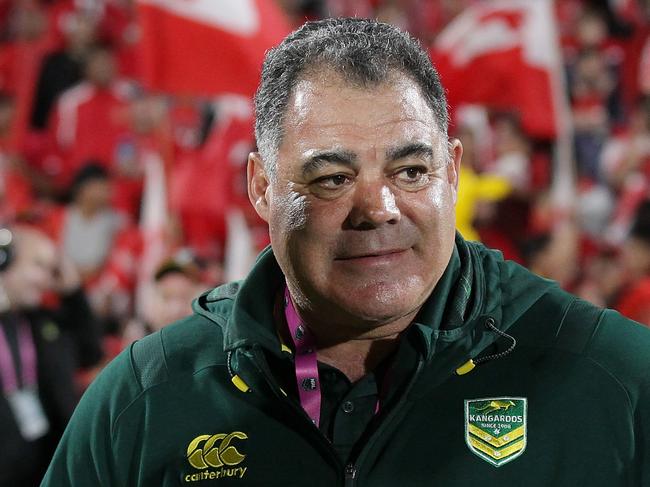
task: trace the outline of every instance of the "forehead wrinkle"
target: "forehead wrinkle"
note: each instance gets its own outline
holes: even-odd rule
[[[318,77],[310,76],[304,77],[297,82],[292,91],[287,106],[287,112],[295,112],[284,121],[299,127],[315,107],[323,106],[323,98],[325,93],[334,91],[339,99],[349,100],[353,103],[359,100],[368,99],[382,101],[382,91],[388,89],[396,89],[400,92],[399,101],[404,116],[384,122],[389,123],[404,121],[417,121],[428,126],[437,126],[432,112],[425,100],[419,88],[410,77],[396,73],[384,81],[372,86],[359,86],[352,84],[338,73],[326,73]],[[330,124],[323,124],[318,126],[325,128]],[[340,122],[334,122],[335,126]]]
[[[293,124],[296,129],[305,129],[305,126],[312,126],[307,130],[318,130],[334,128],[339,128],[349,126],[350,128],[359,127],[361,124],[354,121],[334,121],[330,123],[324,122],[318,120],[314,121],[306,120],[301,121],[295,121]],[[432,125],[426,121],[417,118],[409,117],[400,117],[400,118],[383,121],[371,124],[374,129],[379,129],[389,125],[394,125],[404,123],[416,123],[421,125],[428,129],[432,127]],[[363,121],[367,121],[369,122],[367,118],[364,118]]]
[[[324,123],[318,120],[307,122],[303,124],[295,124],[292,130],[293,134],[285,141],[302,148],[310,158],[310,152],[321,150],[325,152],[332,151],[340,151],[347,154],[348,158],[360,149],[373,147],[376,155],[384,156],[385,142],[391,142],[398,146],[414,143],[437,145],[434,140],[441,135],[436,128],[419,119],[407,117],[387,121],[374,125],[364,125],[348,122],[342,122]],[[347,146],[351,142],[350,137],[354,138],[352,150]],[[320,149],[312,149],[313,145],[320,146]],[[307,144],[304,138],[311,139]]]

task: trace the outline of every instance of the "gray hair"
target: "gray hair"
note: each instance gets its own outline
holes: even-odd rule
[[[353,85],[364,87],[376,85],[387,80],[390,74],[396,71],[410,76],[418,85],[425,100],[432,110],[440,132],[446,136],[449,116],[444,90],[428,56],[416,39],[393,26],[373,20],[350,18],[339,18],[308,22],[285,38],[282,43],[268,52],[263,65],[260,84],[255,97],[255,133],[258,147],[267,170],[273,176],[275,172],[275,161],[282,137],[284,117],[290,97],[295,86],[310,69],[323,67],[333,69]]]

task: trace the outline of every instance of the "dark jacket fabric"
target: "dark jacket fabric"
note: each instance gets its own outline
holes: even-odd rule
[[[58,443],[79,399],[79,391],[75,388],[74,375],[78,367],[96,365],[102,357],[100,336],[83,291],[78,291],[62,298],[60,307],[55,310],[41,308],[23,313],[0,313],[0,332],[7,334],[20,321],[25,320],[29,325],[35,346],[39,398],[50,427],[47,434],[37,440],[29,441],[22,437],[8,402],[3,393],[0,378],[0,486],[33,487],[40,482]]]
[[[133,344],[106,368],[82,399],[65,433],[42,486],[116,486],[241,485],[254,486],[434,486],[457,487],[510,485],[541,486],[650,486],[650,331],[610,310],[598,310],[477,243],[466,243],[459,237],[449,267],[408,331],[419,338],[419,353],[411,373],[354,446],[347,461],[342,461],[326,438],[303,411],[293,393],[278,378],[273,366],[289,354],[279,341],[272,310],[275,298],[285,281],[270,249],[263,252],[246,280],[218,287],[195,301],[195,315]],[[471,358],[479,365],[461,376],[457,370]]]

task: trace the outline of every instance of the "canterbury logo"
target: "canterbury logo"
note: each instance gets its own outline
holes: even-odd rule
[[[201,435],[193,439],[188,446],[187,451],[187,457],[190,464],[197,469],[204,469],[211,467],[233,466],[242,462],[245,457],[231,444],[234,439],[243,440],[248,439],[248,436],[242,432],[236,431],[229,434]]]

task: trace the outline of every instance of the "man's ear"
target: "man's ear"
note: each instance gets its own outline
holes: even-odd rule
[[[457,201],[459,183],[460,167],[463,152],[463,148],[460,140],[456,138],[449,139],[448,148],[450,160],[447,167],[448,175],[448,180],[452,188],[454,205]]]
[[[270,181],[265,169],[261,156],[258,152],[251,152],[248,157],[247,172],[248,193],[250,201],[258,214],[264,221],[269,222],[269,207],[267,199],[267,192],[269,189]]]

